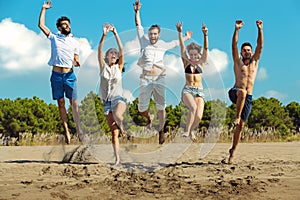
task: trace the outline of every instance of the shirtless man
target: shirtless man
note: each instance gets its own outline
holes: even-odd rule
[[[261,56],[264,41],[263,32],[263,24],[262,20],[257,20],[256,23],[258,30],[257,46],[253,55],[251,44],[247,42],[242,44],[241,49],[241,53],[239,54],[237,45],[238,41],[238,37],[239,31],[243,26],[244,24],[242,20],[237,20],[235,24],[235,28],[232,40],[232,53],[234,64],[235,83],[233,87],[229,90],[228,94],[231,101],[236,104],[236,117],[234,123],[236,127],[233,138],[233,143],[231,148],[229,151],[230,155],[229,158],[228,163],[232,163],[235,151],[241,137],[242,130],[247,119],[251,111],[252,105],[252,92],[254,84],[255,79],[257,72],[259,60]]]

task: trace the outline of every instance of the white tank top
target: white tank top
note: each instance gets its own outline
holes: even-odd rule
[[[104,100],[108,101],[112,100],[117,97],[123,96],[122,81],[122,74],[119,68],[119,66],[120,65],[116,64],[112,66],[111,67],[106,64],[105,64],[104,68],[101,74],[100,75],[100,81],[101,79],[100,86],[100,97]]]

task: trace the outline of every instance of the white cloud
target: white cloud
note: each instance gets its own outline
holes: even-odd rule
[[[279,91],[274,90],[270,90],[266,92],[265,95],[262,95],[268,98],[271,98],[272,97],[280,100],[281,101],[287,98],[288,96],[286,94],[278,92]]]
[[[140,52],[140,44],[137,37],[135,39],[127,42],[125,42],[124,48],[124,52],[126,56],[139,56]]]
[[[259,68],[257,76],[257,80],[266,80],[268,77],[267,70],[265,68],[261,67],[262,68]]]
[[[127,90],[124,89],[123,91],[123,95],[126,100],[130,102],[133,102],[135,99],[132,94],[131,91]]]
[[[229,60],[228,55],[224,52],[218,49],[211,49],[213,50],[209,51],[208,58],[206,66],[205,64],[204,74],[209,76],[214,74],[219,73],[225,70],[228,66]]]
[[[79,43],[80,47],[79,58],[81,63],[84,63],[89,56],[93,53],[93,51],[90,44],[86,38],[76,38]]]
[[[180,76],[184,77],[184,73],[183,64],[181,59],[182,58],[173,54],[168,54],[164,56],[164,62],[166,69],[166,74],[170,77],[177,77],[178,79],[178,75],[182,75]]]
[[[50,42],[43,33],[38,34],[28,28],[22,24],[17,23],[13,22],[10,18],[5,18],[0,23],[0,67],[8,71],[15,73],[17,72],[20,73],[30,70],[36,70],[41,69],[48,66],[47,63],[50,57]],[[91,47],[87,39],[83,38],[78,38],[80,45],[80,56],[81,64],[87,58],[92,51]]]
[[[3,19],[0,23],[0,67],[1,67],[7,70],[17,71],[21,70],[22,71],[33,69],[35,69],[41,66],[45,65],[46,60],[49,56],[49,52],[46,47],[50,45],[47,39],[43,38],[41,34],[39,35],[25,27],[23,24],[14,23],[10,18],[6,18],[8,19]]]
[[[206,100],[214,100],[218,99],[225,102],[228,101],[228,96],[227,98],[228,90],[230,89],[226,88],[217,88],[209,87],[204,89],[204,93],[206,98]]]

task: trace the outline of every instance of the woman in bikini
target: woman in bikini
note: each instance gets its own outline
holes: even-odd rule
[[[100,69],[100,76],[101,80],[100,87],[100,95],[103,102],[104,112],[112,134],[112,143],[114,151],[115,159],[115,165],[119,164],[120,160],[119,153],[119,142],[118,135],[125,136],[126,134],[124,130],[122,122],[123,120],[123,114],[126,109],[126,101],[123,96],[122,81],[122,74],[124,66],[124,56],[123,47],[120,39],[118,35],[115,27],[109,24],[105,24],[103,27],[103,32],[98,48],[98,58]],[[119,50],[112,48],[108,49],[104,55],[102,50],[104,43],[105,38],[109,31],[113,33],[116,39]]]
[[[196,139],[193,130],[198,127],[200,121],[203,115],[204,105],[204,97],[202,81],[202,74],[204,65],[207,61],[208,49],[208,30],[206,26],[202,23],[202,30],[204,37],[204,48],[201,54],[201,46],[196,44],[193,42],[189,44],[185,47],[182,34],[182,22],[177,22],[176,26],[179,36],[180,47],[181,51],[181,56],[184,68],[185,73],[186,83],[182,91],[182,102],[190,109],[187,115],[186,126],[184,132],[182,135],[184,137],[190,137],[194,142]]]

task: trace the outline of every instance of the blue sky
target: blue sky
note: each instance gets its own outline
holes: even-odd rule
[[[227,90],[234,85],[233,66],[231,55],[231,40],[236,19],[242,19],[246,25],[240,30],[239,47],[242,42],[249,41],[255,47],[257,35],[256,19],[262,19],[264,23],[264,29],[265,41],[256,81],[252,95],[256,99],[262,96],[268,97],[275,97],[285,105],[293,101],[299,102],[300,96],[300,66],[297,61],[300,51],[300,4],[298,0],[274,1],[245,1],[229,0],[225,1],[217,0],[206,1],[196,0],[185,1],[157,0],[143,0],[141,11],[142,24],[145,28],[153,24],[159,24],[162,28],[161,38],[167,41],[177,39],[175,24],[178,20],[183,21],[183,30],[193,32],[192,40],[203,46],[203,36],[201,30],[202,21],[206,24],[209,30],[209,61],[204,70],[204,75],[205,90],[208,100],[218,98],[225,100],[228,104]],[[47,65],[50,54],[50,43],[37,27],[39,14],[44,0],[0,0],[0,98],[8,98],[13,99],[37,96],[49,103],[55,103],[51,98],[50,80],[51,67]],[[125,48],[126,71],[123,75],[123,84],[127,96],[133,98],[138,96],[138,89],[140,68],[135,64],[138,57],[138,45],[136,37],[133,6],[133,0],[106,1],[92,0],[88,1],[52,0],[53,7],[46,12],[46,24],[52,32],[57,32],[55,25],[56,19],[64,14],[71,19],[72,32],[80,43],[80,59],[83,66],[75,71],[78,77],[80,99],[91,90],[96,92],[99,84],[98,77],[99,71],[96,54],[97,47],[102,31],[101,27],[106,22],[114,24],[120,35]],[[181,89],[184,84],[184,76],[178,47],[167,53],[165,63],[168,69],[167,88],[167,104],[176,104],[180,101]],[[114,38],[110,34],[105,44],[105,51],[108,47],[116,46]]]

